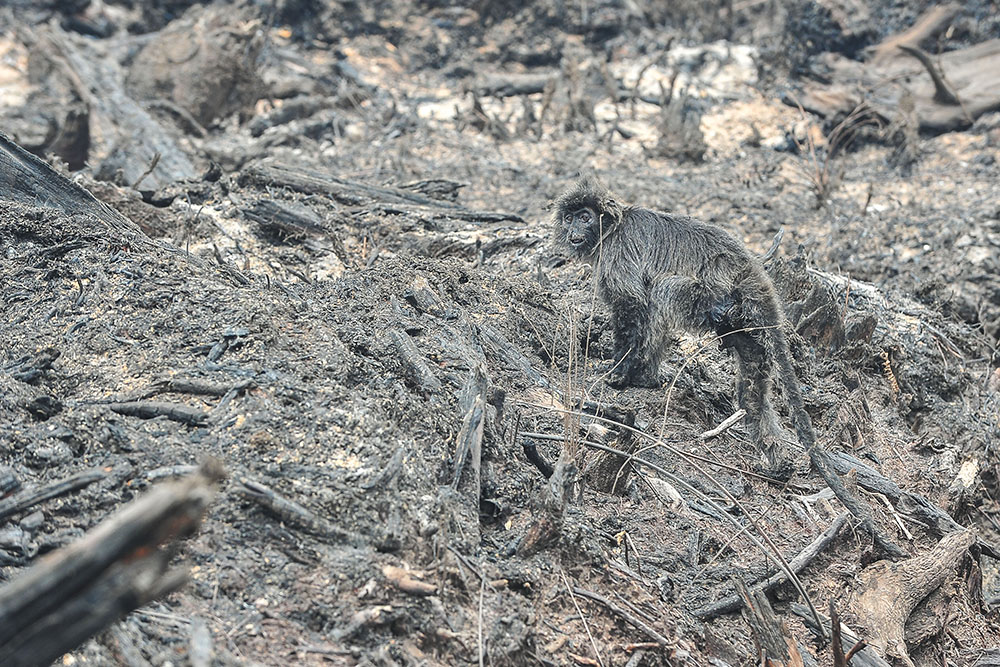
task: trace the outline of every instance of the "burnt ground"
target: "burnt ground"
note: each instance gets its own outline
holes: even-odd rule
[[[588,268],[562,259],[550,244],[548,203],[581,174],[595,174],[626,200],[715,222],[764,255],[780,228],[785,234],[768,265],[794,328],[793,351],[808,409],[825,448],[854,457],[842,474],[873,510],[876,523],[911,556],[926,554],[942,536],[907,500],[865,490],[868,468],[939,507],[989,545],[1000,543],[1000,368],[1000,112],[951,133],[892,132],[891,122],[856,129],[849,150],[830,150],[834,125],[782,102],[823,50],[853,55],[910,25],[924,7],[875,3],[884,20],[859,26],[814,3],[744,3],[729,17],[725,3],[528,3],[515,11],[500,3],[288,3],[272,6],[167,2],[65,6],[14,2],[0,37],[0,96],[6,133],[123,213],[155,243],[38,202],[0,202],[0,461],[29,489],[93,467],[106,471],[101,481],[5,519],[0,545],[0,578],[8,581],[42,554],[67,544],[152,485],[213,456],[229,473],[200,530],[175,558],[191,567],[185,589],[136,612],[62,659],[63,664],[756,664],[754,634],[738,612],[700,619],[699,609],[771,573],[773,564],[748,535],[766,535],[789,560],[845,511],[801,453],[789,484],[763,479],[741,425],[701,438],[736,410],[732,359],[709,339],[679,338],[664,364],[664,388],[615,390],[603,385],[600,368],[610,353],[606,312],[594,299]],[[1000,642],[998,563],[976,545],[953,561],[907,630],[907,651],[916,665],[986,665]],[[565,415],[586,400],[616,409],[662,442],[642,455],[673,474],[673,487],[649,468],[631,476],[621,495],[598,491],[597,454],[583,445],[574,459],[582,474],[549,541],[532,542],[551,505],[545,478],[523,455],[526,441],[555,464],[563,437],[622,446],[628,438],[605,422]],[[799,575],[811,600],[865,635],[860,582],[884,556],[852,521]],[[995,4],[970,3],[938,48],[957,48],[990,38],[1000,20]],[[792,611],[801,596],[785,583],[770,598],[801,651],[832,665],[832,653]],[[110,404],[151,398],[203,412],[197,424],[119,414]],[[276,514],[247,496],[245,482],[262,483],[312,514]],[[660,635],[662,643],[609,607],[572,589],[598,593]]]

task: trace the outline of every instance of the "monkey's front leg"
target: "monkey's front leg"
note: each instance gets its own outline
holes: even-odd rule
[[[658,369],[660,357],[659,353],[651,353],[653,348],[650,344],[650,304],[631,298],[622,298],[612,303],[612,314],[614,338],[614,353],[615,367],[608,381],[609,385],[616,388],[628,386],[647,387],[658,386]]]

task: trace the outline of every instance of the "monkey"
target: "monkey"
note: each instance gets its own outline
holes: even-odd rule
[[[829,454],[817,443],[812,421],[805,408],[784,328],[787,323],[778,295],[760,260],[750,253],[742,243],[721,228],[690,218],[621,203],[594,179],[583,179],[555,201],[553,217],[557,244],[593,266],[599,293],[611,310],[615,364],[610,383],[614,386],[658,386],[658,368],[670,332],[714,333],[737,358],[737,400],[746,413],[747,430],[768,471],[779,478],[790,478],[792,465],[771,395],[774,375],[778,377],[796,436],[813,464],[841,502],[857,517],[879,546],[896,559],[906,555],[874,522],[871,511],[836,475]]]
[[[555,201],[554,214],[557,242],[572,256],[592,264],[599,293],[610,309],[614,342],[614,366],[608,383],[614,387],[659,385],[659,368],[663,353],[674,332],[712,333],[720,337],[721,344],[735,353],[737,364],[737,401],[747,414],[746,425],[751,440],[762,456],[765,468],[786,478],[791,467],[784,443],[786,437],[771,399],[773,376],[778,375],[798,439],[807,449],[816,441],[811,421],[805,411],[785,332],[785,317],[775,289],[761,262],[738,240],[719,227],[688,218],[621,203],[593,179],[584,179]]]

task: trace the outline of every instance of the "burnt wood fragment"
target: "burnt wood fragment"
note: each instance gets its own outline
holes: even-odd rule
[[[0,664],[12,666],[48,664],[136,608],[179,588],[187,579],[184,568],[169,569],[169,562],[175,551],[177,541],[195,532],[214,493],[212,486],[223,474],[218,464],[207,464],[199,473],[179,482],[160,486],[125,507],[90,531],[80,540],[43,558],[31,568],[0,589]]]

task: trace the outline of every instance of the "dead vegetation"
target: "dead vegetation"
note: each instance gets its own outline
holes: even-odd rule
[[[0,36],[0,102],[7,120],[0,150],[0,493],[0,612],[17,617],[0,641],[10,664],[46,661],[139,664],[676,664],[989,665],[1000,636],[997,340],[1000,335],[997,115],[989,112],[988,30],[1000,22],[988,2],[917,13],[882,3],[883,35],[857,3],[554,3],[292,3],[262,12],[252,3],[81,3],[77,8],[19,4],[2,10],[16,29]],[[793,360],[825,452],[818,471],[803,451],[788,482],[759,474],[735,404],[732,362],[714,340],[679,337],[661,389],[609,389],[610,331],[587,271],[552,254],[545,206],[579,173],[595,174],[631,200],[725,225],[765,257],[794,329]],[[794,23],[796,71],[768,72],[757,46]],[[834,474],[887,541],[879,546],[827,487]],[[820,109],[817,84],[802,77],[830,60],[827,84],[864,83]],[[192,492],[191,512],[145,511],[180,488]],[[102,574],[83,580],[74,567],[97,554]],[[229,477],[195,473],[208,457],[221,461]],[[101,614],[76,613],[89,594],[101,600]],[[800,88],[801,109],[778,101],[789,87]],[[880,76],[913,67],[919,72],[882,86]],[[120,531],[122,515],[157,521]],[[900,57],[899,43],[931,55]],[[72,582],[42,591],[36,582]]]

